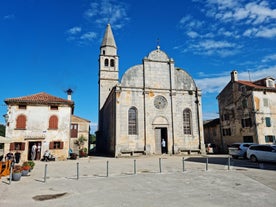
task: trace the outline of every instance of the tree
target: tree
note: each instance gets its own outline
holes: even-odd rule
[[[82,134],[74,143],[75,144],[79,147],[79,150],[83,149],[84,145],[87,140]]]

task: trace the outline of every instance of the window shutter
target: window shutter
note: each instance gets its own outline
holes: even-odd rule
[[[49,149],[53,149],[54,147],[54,142],[50,142],[49,147]]]
[[[15,143],[10,143],[10,148],[11,152],[13,150],[15,150]]]
[[[265,141],[266,143],[269,142],[269,136],[265,136]]]
[[[63,149],[64,142],[60,142],[60,149]]]
[[[270,117],[266,117],[265,119],[266,121],[266,125],[267,127],[271,127],[271,121]]]
[[[22,142],[21,149],[21,150],[25,150],[25,142]]]

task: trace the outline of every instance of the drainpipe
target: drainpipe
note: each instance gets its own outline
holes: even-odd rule
[[[146,105],[145,96],[146,96],[145,87],[145,68],[144,59],[143,62],[143,93],[142,91],[143,95],[143,104],[144,120],[144,152],[147,153],[146,144],[146,108],[145,110]]]
[[[201,137],[200,126],[199,107],[198,92],[198,88],[196,87],[195,95],[196,97],[196,102],[195,100],[197,111],[197,120],[198,128],[199,142],[199,148],[201,151]]]
[[[171,107],[171,114],[172,130],[172,154],[175,154],[174,149],[175,146],[173,145],[175,145],[174,140],[174,123],[173,108],[173,99],[172,84],[172,70],[171,65],[173,61],[174,60],[170,60],[169,64],[170,76],[170,91]],[[168,133],[167,134],[168,136]]]

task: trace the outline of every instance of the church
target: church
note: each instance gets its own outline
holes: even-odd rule
[[[205,153],[203,130],[202,112],[201,91],[197,87],[192,77],[184,70],[175,66],[175,61],[157,46],[157,48],[144,57],[141,64],[134,65],[127,70],[119,81],[119,57],[117,53],[117,48],[112,30],[110,24],[108,24],[100,47],[99,64],[99,78],[98,82],[99,96],[99,111],[96,149],[98,153],[119,157],[127,154],[132,155],[140,153],[148,155],[189,153]]]

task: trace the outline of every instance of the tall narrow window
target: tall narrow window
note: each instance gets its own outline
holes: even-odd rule
[[[128,112],[128,130],[130,135],[138,134],[137,133],[137,109],[135,107],[131,107]]]
[[[26,129],[26,116],[24,115],[19,115],[16,120],[16,128],[19,129]]]
[[[183,113],[183,126],[184,134],[191,134],[191,113],[190,109],[185,109]]]
[[[49,129],[58,129],[58,120],[57,116],[53,115],[52,115],[49,120]]]
[[[114,59],[111,59],[110,64],[111,67],[114,67],[115,66],[115,62]]]
[[[106,66],[108,66],[109,62],[108,59],[105,59],[104,64]]]

